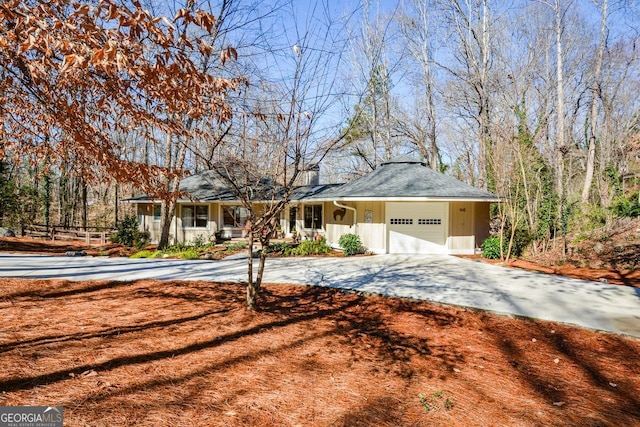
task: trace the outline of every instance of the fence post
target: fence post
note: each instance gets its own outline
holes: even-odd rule
[[[56,230],[55,227],[52,227],[51,230],[51,240],[54,241],[55,241],[55,234]]]
[[[90,243],[90,232],[85,230],[85,240],[87,245],[91,244]]]

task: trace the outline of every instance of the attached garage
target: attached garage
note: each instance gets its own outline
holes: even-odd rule
[[[387,202],[386,207],[386,223],[388,235],[388,252],[396,254],[413,254],[417,253],[428,254],[447,254],[448,206],[448,202]]]
[[[308,198],[309,201],[321,201],[350,211],[349,215],[337,217],[325,217],[325,228],[329,241],[336,245],[340,236],[347,232],[355,232],[360,235],[363,242],[375,242],[367,247],[377,253],[406,254],[473,254],[489,231],[489,205],[500,201],[500,197],[428,168],[424,162],[404,156],[390,160],[366,175]]]

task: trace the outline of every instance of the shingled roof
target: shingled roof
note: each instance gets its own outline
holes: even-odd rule
[[[203,202],[238,202],[238,196],[229,188],[228,184],[213,171],[205,171],[200,173],[188,176],[184,178],[180,181],[179,190],[190,195],[186,197],[182,197],[177,201],[184,202],[194,201]],[[315,185],[299,186],[293,189],[290,199],[293,201],[297,201],[305,199],[311,196],[318,196],[327,191],[342,184],[326,184],[322,185]],[[274,187],[269,179],[264,179],[259,182],[259,185],[252,185],[251,190],[255,193],[253,198],[256,202],[269,200],[273,197]],[[149,203],[155,201],[146,195],[142,195],[127,200],[128,202]],[[280,196],[280,190],[276,196]]]
[[[200,173],[183,178],[180,182],[179,187],[179,191],[187,193],[192,197],[182,197],[177,200],[181,202],[187,202],[192,200],[201,202],[220,201],[233,201],[238,199],[224,182],[212,171],[205,171]],[[132,202],[150,202],[155,200],[146,195],[142,195],[137,197],[126,200]]]
[[[344,201],[353,200],[406,201],[448,200],[499,202],[500,198],[493,194],[464,183],[454,178],[435,171],[427,167],[425,163],[408,156],[400,156],[383,163],[379,168],[359,178],[344,184],[330,184],[310,186],[302,186],[295,188],[290,197],[291,201]],[[180,190],[190,194],[191,198],[181,198],[180,201],[196,200],[201,202],[238,201],[237,197],[228,187],[212,170],[185,177],[180,183]],[[254,188],[256,201],[263,201],[272,197],[274,189],[268,180],[259,183],[262,188]],[[131,202],[150,202],[146,195],[127,200]],[[259,197],[261,192],[269,197]]]
[[[397,201],[447,200],[499,202],[500,198],[496,195],[469,185],[454,178],[435,171],[427,167],[425,163],[408,156],[402,156],[391,159],[375,170],[359,178],[316,195],[308,197],[308,201],[324,201],[373,200]]]

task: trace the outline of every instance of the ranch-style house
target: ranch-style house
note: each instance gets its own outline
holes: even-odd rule
[[[425,163],[407,156],[402,156],[390,160],[371,172],[344,184],[319,184],[319,169],[312,170],[304,185],[297,187],[280,219],[281,235],[291,237],[295,231],[302,239],[311,239],[318,235],[325,236],[328,242],[336,246],[341,235],[348,233],[358,234],[366,248],[375,253],[416,254],[473,254],[489,233],[489,208],[491,203],[501,202],[499,197],[428,168]],[[242,237],[246,218],[246,210],[228,188],[210,171],[183,178],[179,187],[191,197],[179,199],[171,227],[172,240],[183,242],[192,241],[199,236],[211,239],[218,232],[224,237]],[[158,241],[160,233],[160,202],[142,196],[129,200],[136,204],[140,226],[150,232],[152,241]]]

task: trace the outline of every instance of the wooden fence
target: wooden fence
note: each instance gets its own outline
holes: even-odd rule
[[[47,227],[44,225],[32,225],[24,227],[22,234],[32,237],[54,240],[70,239],[71,240],[84,240],[86,244],[99,243],[104,245],[115,230],[110,228],[94,227],[87,227],[86,229],[82,227],[59,227],[61,226]]]

